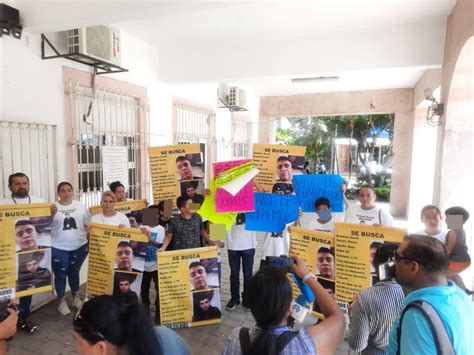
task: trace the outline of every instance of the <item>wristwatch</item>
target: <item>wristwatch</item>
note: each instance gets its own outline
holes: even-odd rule
[[[316,280],[317,280],[315,275],[314,274],[310,272],[311,273],[306,274],[302,279],[302,281],[305,285],[306,284],[308,280],[312,278]]]

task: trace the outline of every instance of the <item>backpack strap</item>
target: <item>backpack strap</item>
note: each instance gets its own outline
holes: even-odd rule
[[[381,216],[381,208],[379,208],[378,214],[379,220],[379,224],[382,225]]]
[[[298,331],[286,331],[282,333],[276,338],[276,349],[278,354],[296,337],[299,333]]]
[[[400,346],[403,318],[408,309],[413,308],[417,308],[423,315],[429,324],[434,340],[438,355],[455,355],[454,349],[445,327],[438,313],[430,303],[421,300],[417,300],[406,305],[402,312],[397,330],[397,355],[400,355]]]
[[[242,354],[244,354],[248,353],[251,347],[250,337],[248,328],[242,327],[239,332],[239,337]]]

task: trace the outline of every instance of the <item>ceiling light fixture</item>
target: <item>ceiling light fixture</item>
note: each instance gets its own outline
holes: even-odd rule
[[[339,80],[339,76],[320,76],[318,77],[299,78],[295,78],[291,79],[291,83],[309,83],[314,82],[333,81],[337,81]]]

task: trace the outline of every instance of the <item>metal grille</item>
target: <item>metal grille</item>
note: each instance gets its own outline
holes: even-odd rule
[[[250,123],[235,120],[232,122],[233,126],[232,149],[232,158],[235,159],[246,158],[250,157],[251,138],[250,133]]]
[[[139,160],[144,159],[144,150],[148,144],[147,127],[139,131],[138,118],[141,111],[148,115],[148,106],[140,105],[137,98],[121,93],[102,90],[96,90],[93,95],[92,89],[76,86],[70,88],[70,94],[73,101],[75,123],[74,121],[75,133],[73,147],[76,153],[78,190],[80,200],[89,206],[98,204],[104,190],[103,181],[103,166],[101,150],[103,146],[127,146],[128,158],[128,197],[134,199],[142,197],[142,190],[147,188],[140,183],[143,173],[140,168]],[[144,121],[148,123],[147,115]]]
[[[55,201],[55,186],[57,182],[55,146],[56,138],[55,126],[50,125],[26,123],[19,123],[0,121],[0,165],[2,169],[2,183],[0,187],[0,195],[4,196],[9,194],[8,183],[8,176],[13,173],[22,172],[26,174],[30,180],[30,194],[41,197],[46,201]]]
[[[215,113],[211,110],[207,110],[186,105],[178,104],[174,104],[176,121],[175,130],[175,144],[197,143],[201,143],[205,144],[205,160],[206,158],[205,174],[208,182],[209,181],[212,167],[211,162],[217,158],[215,134],[214,131],[214,121]]]

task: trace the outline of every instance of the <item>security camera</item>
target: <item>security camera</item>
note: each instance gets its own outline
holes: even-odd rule
[[[425,99],[434,102],[436,102],[436,99],[433,94],[433,90],[430,88],[426,88],[424,91],[424,93]]]

